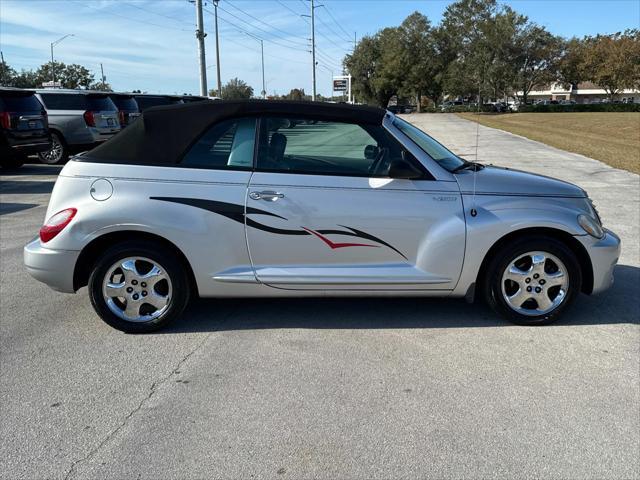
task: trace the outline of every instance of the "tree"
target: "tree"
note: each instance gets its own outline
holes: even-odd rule
[[[558,70],[563,49],[563,40],[553,35],[540,26],[533,24],[528,24],[515,38],[516,59],[517,71],[514,84],[516,92],[521,92],[521,101],[526,104],[529,94],[534,87],[550,83],[558,78]]]
[[[422,95],[426,94],[432,96],[436,90],[439,96],[440,87],[433,85],[439,81],[435,78],[441,65],[438,60],[435,40],[430,23],[427,17],[416,11],[407,17],[400,26],[402,64],[405,75],[402,84],[402,93],[406,93],[415,97],[418,111],[421,111]]]
[[[37,86],[41,86],[41,84],[38,84],[38,77],[36,73],[32,70],[28,70],[22,69],[20,73],[16,73],[11,82],[11,85],[18,88],[34,88]]]
[[[376,95],[373,83],[373,79],[376,73],[376,67],[379,63],[380,59],[380,52],[378,39],[374,36],[364,36],[357,44],[352,54],[346,56],[343,63],[347,72],[352,75],[352,90],[354,95],[368,103],[375,101]]]
[[[113,92],[113,90],[109,83],[100,81],[99,81],[92,83],[88,88],[91,90],[110,92]]]
[[[305,92],[303,88],[297,89],[299,88],[295,88],[290,90],[289,94],[285,95],[283,98],[287,100],[301,101],[310,99],[310,97],[309,96],[305,94]]]
[[[221,97],[226,100],[247,99],[251,98],[253,95],[253,88],[248,85],[243,81],[237,78],[233,78],[223,85],[221,91]],[[209,93],[211,95],[213,91]]]
[[[622,33],[619,32],[611,35],[600,35],[585,38],[585,52],[583,64],[587,77],[595,83],[605,89],[611,100],[619,92],[624,89],[637,87],[640,83],[640,30],[628,30]]]
[[[563,40],[562,51],[558,63],[557,74],[558,72],[558,80],[564,84],[567,88],[574,88],[585,79],[586,72],[584,67],[585,53],[585,42],[578,38],[574,37],[568,40]]]
[[[0,86],[12,86],[13,80],[16,74],[15,70],[9,66],[6,62],[2,61],[0,63]]]

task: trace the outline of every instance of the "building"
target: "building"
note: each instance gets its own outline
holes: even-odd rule
[[[599,103],[603,101],[609,101],[609,95],[604,89],[591,82],[584,82],[569,88],[560,83],[554,83],[549,86],[539,90],[533,90],[528,94],[528,99],[532,101],[554,100],[559,101],[565,100],[574,101],[578,104]],[[640,103],[640,89],[626,89],[615,95],[614,101],[620,101],[624,103]],[[522,92],[518,92],[519,98]]]

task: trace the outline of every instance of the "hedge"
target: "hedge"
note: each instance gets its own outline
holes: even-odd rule
[[[640,103],[629,103],[625,104],[621,103],[601,103],[599,104],[576,104],[562,105],[558,104],[540,105],[524,105],[519,107],[518,112],[529,113],[545,112],[546,113],[569,112],[640,112]]]

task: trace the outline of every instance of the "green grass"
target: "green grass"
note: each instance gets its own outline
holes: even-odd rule
[[[492,115],[469,113],[458,113],[461,117],[489,127],[500,129],[568,151],[578,153],[604,162],[614,167],[640,174],[640,112],[586,112],[584,113],[520,113],[497,115]]]

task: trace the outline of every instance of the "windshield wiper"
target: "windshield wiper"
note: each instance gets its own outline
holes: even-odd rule
[[[483,166],[485,165],[475,162],[470,162],[464,159],[464,163],[453,169],[452,174],[465,169],[471,169],[475,171],[477,171],[485,167]]]

